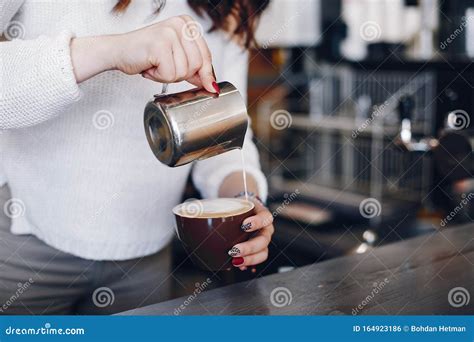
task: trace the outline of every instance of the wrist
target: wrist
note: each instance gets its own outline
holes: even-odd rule
[[[71,47],[71,57],[77,82],[80,83],[102,72],[115,69],[115,57],[117,54],[115,51],[118,45],[114,43],[114,36],[97,36],[93,37],[84,37],[72,39],[70,49]]]

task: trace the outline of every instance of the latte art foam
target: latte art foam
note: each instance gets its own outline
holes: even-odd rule
[[[180,216],[194,218],[216,218],[234,216],[247,212],[254,207],[253,203],[246,200],[234,198],[219,198],[217,199],[195,200],[185,202],[177,206],[173,210],[174,213]]]

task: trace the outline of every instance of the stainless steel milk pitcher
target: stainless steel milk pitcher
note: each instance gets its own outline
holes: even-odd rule
[[[145,130],[148,142],[154,154],[162,163],[172,167],[183,165],[194,161],[208,158],[228,151],[233,149],[242,148],[248,124],[248,117],[245,103],[241,95],[235,87],[229,82],[222,82],[218,84],[221,91],[219,95],[208,92],[203,89],[193,89],[179,93],[155,95],[155,99],[146,105],[144,117]]]

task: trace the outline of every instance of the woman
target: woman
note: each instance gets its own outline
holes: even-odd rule
[[[169,266],[169,243],[174,233],[172,209],[180,200],[189,172],[204,197],[232,197],[242,192],[240,154],[235,151],[179,168],[169,168],[160,164],[153,156],[144,137],[142,118],[144,105],[152,95],[160,91],[162,82],[170,83],[169,92],[179,92],[193,85],[203,87],[210,92],[219,92],[212,68],[219,79],[233,82],[242,94],[246,93],[247,54],[244,49],[252,43],[255,20],[268,1],[227,0],[223,1],[152,1],[142,0],[66,1],[0,0],[0,27],[8,41],[0,43],[2,77],[0,111],[0,178],[5,216],[0,219],[0,313],[69,314],[111,313],[167,299],[168,282],[173,272]],[[256,199],[257,214],[244,222],[243,230],[257,232],[254,238],[232,248],[233,265],[243,270],[266,260],[273,228],[271,213]],[[250,191],[266,199],[266,181],[259,167],[257,151],[248,133],[244,146]]]

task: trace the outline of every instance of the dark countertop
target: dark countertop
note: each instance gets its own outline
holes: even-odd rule
[[[194,298],[184,297],[121,313],[123,315],[174,315],[176,309],[181,307],[179,315],[277,315],[382,314],[398,315],[445,314],[474,314],[474,298],[467,305],[457,308],[451,306],[448,300],[448,294],[454,287],[463,287],[474,296],[474,223],[460,227],[451,228],[373,249],[363,254],[342,257],[296,269],[290,272],[276,274],[200,293]],[[280,294],[273,297],[277,305],[291,296],[291,302],[286,305],[278,307],[272,304],[272,290]]]

